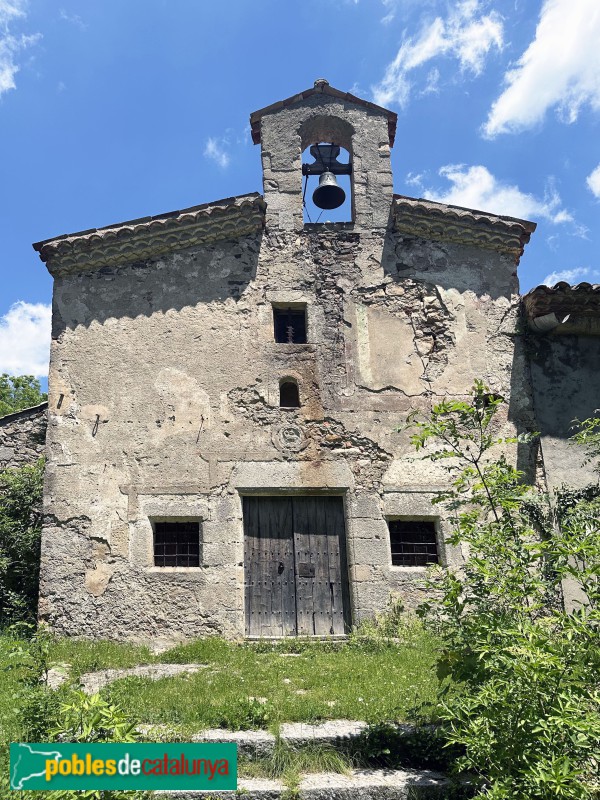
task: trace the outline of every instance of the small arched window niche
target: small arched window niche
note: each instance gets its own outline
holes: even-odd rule
[[[299,390],[297,380],[290,378],[285,378],[280,381],[279,393],[280,397],[279,404],[281,408],[299,408],[300,406]]]
[[[334,116],[329,117],[318,115],[305,121],[300,130],[302,155],[304,223],[354,222],[354,207],[352,169],[352,137],[355,129],[347,121]],[[343,202],[336,208],[323,208],[315,204],[313,198],[315,190],[319,189],[321,176],[325,169],[332,174],[319,191],[323,192],[323,187],[328,186],[321,195],[330,199],[338,194],[335,184],[346,194]]]

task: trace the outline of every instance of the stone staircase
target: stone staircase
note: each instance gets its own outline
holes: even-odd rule
[[[434,770],[405,768],[407,769],[354,769],[346,773],[313,773],[302,775],[295,786],[285,785],[284,781],[262,778],[239,778],[238,783],[238,794],[246,800],[347,800],[418,800],[456,798],[456,786],[443,774]],[[314,748],[319,746],[337,749],[346,754],[357,752],[367,727],[366,723],[346,720],[333,720],[321,724],[289,723],[281,725],[278,740],[272,733],[265,731],[242,731],[234,732],[221,729],[206,730],[190,738],[197,742],[235,742],[238,746],[238,757],[250,761],[257,759],[266,760],[273,756],[278,745],[297,750],[306,747]],[[226,792],[180,790],[159,792],[154,795],[163,800],[189,800],[206,797],[213,799],[231,797],[236,793]],[[412,736],[416,729],[408,724],[394,727],[399,740]]]

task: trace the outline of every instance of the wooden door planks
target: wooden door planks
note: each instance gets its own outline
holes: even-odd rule
[[[345,633],[349,627],[349,594],[347,575],[343,498],[336,496],[247,496],[243,498],[245,544],[246,634],[252,636],[329,635]]]

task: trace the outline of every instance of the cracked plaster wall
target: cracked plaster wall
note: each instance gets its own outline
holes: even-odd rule
[[[428,410],[437,398],[466,395],[475,376],[481,377],[506,397],[510,396],[515,297],[490,297],[479,254],[448,245],[442,271],[397,268],[394,237],[326,230],[302,234],[266,233],[261,237],[192,250],[152,261],[57,280],[54,299],[55,325],[52,349],[41,612],[60,633],[123,638],[182,637],[217,632],[232,636],[243,634],[243,538],[240,492],[327,491],[346,494],[349,569],[354,622],[384,606],[391,590],[400,592],[409,606],[421,599],[422,570],[391,567],[386,516],[433,516],[430,492],[447,480],[442,468],[414,456],[405,433],[397,431],[412,409]],[[202,519],[202,566],[198,569],[153,568],[151,518]],[[306,302],[309,343],[288,345],[273,342],[272,302]],[[278,408],[280,377],[293,376],[300,386],[301,409]],[[474,263],[470,288],[447,286],[452,262],[465,264]],[[489,274],[512,270],[501,258],[487,254]],[[454,564],[461,556],[447,547],[444,558]],[[424,259],[430,246],[422,241],[419,252]]]
[[[507,435],[530,410],[529,393],[513,370],[517,288],[513,259],[489,250],[397,236],[388,228],[392,189],[385,117],[341,108],[356,134],[350,144],[355,166],[355,224],[303,228],[296,158],[308,135],[322,135],[321,122],[311,128],[305,121],[323,112],[318,99],[263,120],[262,139],[268,224],[264,234],[192,249],[155,259],[55,279],[49,391],[49,416],[40,613],[59,633],[129,639],[182,638],[211,633],[239,636],[244,634],[244,594],[242,493],[325,492],[344,494],[353,623],[383,608],[392,592],[400,593],[409,607],[422,599],[424,569],[392,567],[386,517],[437,518],[429,500],[448,478],[440,466],[416,457],[401,426],[411,410],[427,411],[441,397],[466,395],[477,376],[510,401],[511,414],[499,423]],[[197,569],[154,568],[152,564],[152,519],[201,519],[202,563]],[[304,303],[307,309],[308,344],[277,344],[273,337],[272,303]],[[278,408],[280,378],[293,377],[299,384],[300,409]],[[459,564],[462,553],[443,543],[447,527],[443,517],[438,523],[442,563]]]

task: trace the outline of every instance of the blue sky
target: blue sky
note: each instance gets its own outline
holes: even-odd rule
[[[252,145],[248,123],[250,112],[312,86],[316,77],[399,112],[393,159],[395,192],[536,220],[538,227],[519,266],[521,289],[559,280],[600,282],[600,0],[302,0],[229,0],[224,4],[195,0],[36,0],[0,0],[0,372],[47,374],[51,280],[30,243],[61,234],[261,190],[259,147]]]

